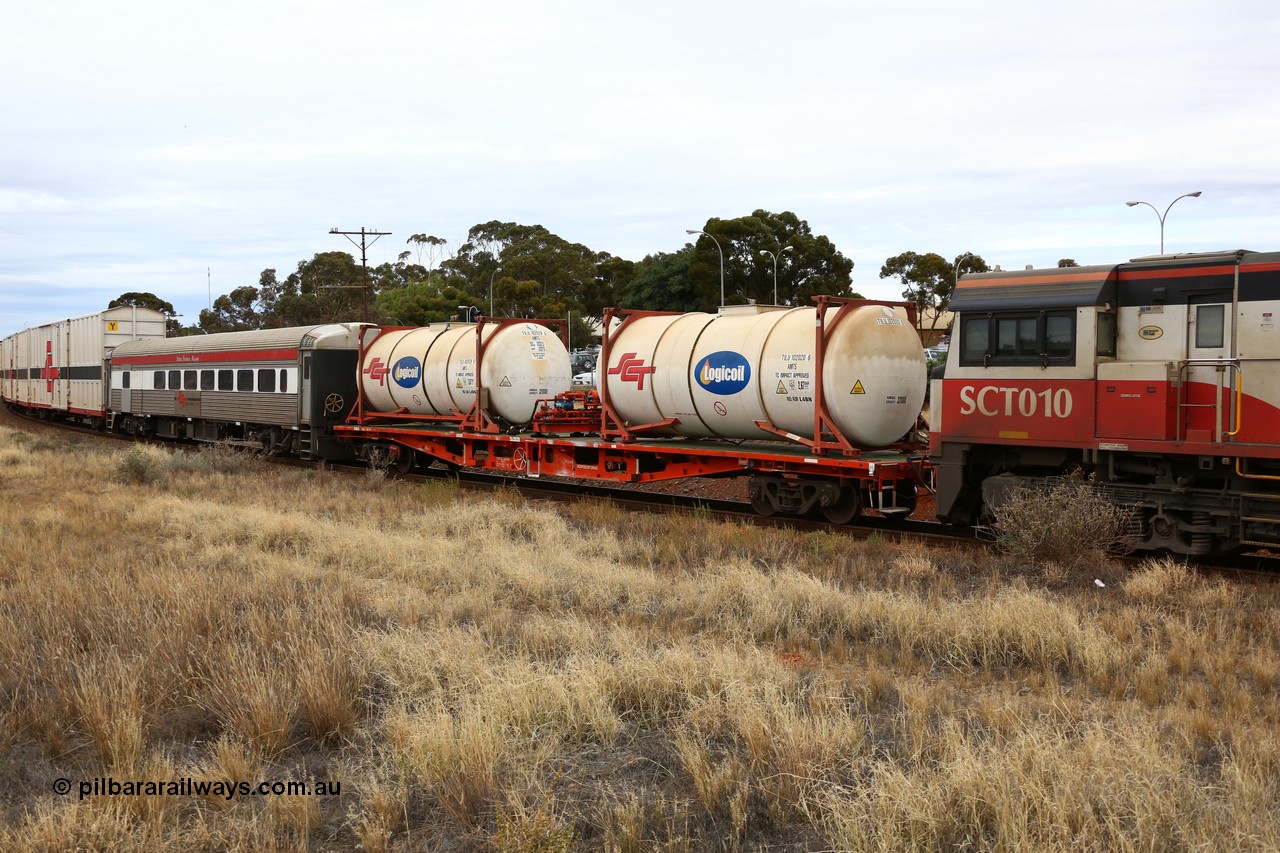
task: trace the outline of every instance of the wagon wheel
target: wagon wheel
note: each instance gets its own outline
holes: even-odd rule
[[[325,398],[324,405],[325,412],[331,414],[336,414],[340,412],[344,409],[345,402],[341,394],[331,393]]]
[[[862,502],[860,489],[856,486],[843,485],[839,489],[837,497],[831,505],[821,507],[821,513],[830,523],[840,525],[847,524],[859,515],[862,509]]]

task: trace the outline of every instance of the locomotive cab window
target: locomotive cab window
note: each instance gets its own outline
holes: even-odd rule
[[[1196,306],[1195,329],[1195,347],[1203,349],[1215,349],[1224,347],[1225,304],[1205,304]]]
[[[1098,356],[1115,358],[1116,354],[1116,346],[1117,334],[1116,315],[1108,311],[1100,311],[1097,315],[1096,353]]]
[[[1074,311],[1027,311],[963,317],[961,325],[961,365],[990,365],[994,363],[1010,365],[1072,365],[1075,361],[1076,318]]]

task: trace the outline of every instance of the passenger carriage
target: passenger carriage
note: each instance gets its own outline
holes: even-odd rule
[[[350,458],[349,449],[333,440],[332,426],[346,416],[356,398],[357,354],[360,324],[349,323],[225,333],[133,342],[116,348],[110,359],[112,428],[135,434],[211,442],[229,441],[259,448],[273,454],[296,454],[304,458]]]

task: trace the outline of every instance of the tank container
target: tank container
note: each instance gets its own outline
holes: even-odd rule
[[[810,307],[781,310],[727,310],[723,313],[641,317],[628,324],[611,340],[609,362],[603,376],[613,408],[625,422],[635,425],[677,418],[669,434],[745,439],[778,437],[756,426],[757,420],[805,438],[812,438],[815,412],[817,310]],[[926,385],[925,362],[919,337],[901,309],[876,304],[840,309],[849,315],[833,326],[839,311],[827,310],[824,324],[831,330],[825,346],[823,378],[825,402],[835,424],[853,443],[873,447],[891,444],[910,430],[922,408]]]

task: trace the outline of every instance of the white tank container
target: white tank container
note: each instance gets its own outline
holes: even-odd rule
[[[382,334],[366,349],[361,366],[361,386],[369,405],[378,412],[392,412],[402,409],[411,414],[445,416],[463,414],[472,407],[477,395],[476,364],[477,360],[476,327],[470,324],[435,324],[415,329],[393,331]],[[568,390],[572,379],[569,355],[561,339],[547,327],[532,322],[502,326],[486,325],[482,333],[486,344],[483,368],[483,384],[489,392],[489,412],[513,424],[523,424],[531,420],[537,400]]]
[[[688,436],[716,436],[741,439],[778,437],[754,425],[757,420],[806,438],[813,438],[817,309],[764,310],[727,308],[721,315],[695,314],[638,318],[613,339],[604,379],[613,408],[625,422],[636,425],[673,417],[680,421],[668,432]],[[836,425],[852,441],[863,446],[883,446],[900,438],[912,427],[923,403],[926,382],[924,357],[919,338],[901,309],[873,305],[843,308],[847,315],[833,328],[838,312],[829,308],[825,321],[831,332],[826,345],[823,380],[827,406]]]

